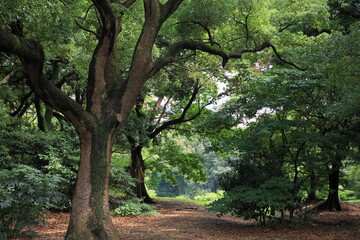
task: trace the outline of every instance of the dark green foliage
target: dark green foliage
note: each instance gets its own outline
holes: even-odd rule
[[[56,176],[61,177],[62,180],[59,184],[59,190],[63,195],[62,201],[54,208],[57,210],[70,210],[71,206],[71,202],[74,192],[76,177],[78,169],[80,154],[78,147],[78,139],[73,129],[69,127],[65,127],[62,131],[59,131],[51,133],[47,133],[48,135],[51,134],[52,138],[52,142],[48,143],[50,145],[48,151],[42,156],[46,159],[49,159],[49,164],[43,168],[43,172],[49,173]]]
[[[36,233],[30,229],[25,232],[21,231],[26,227],[30,227],[39,223],[42,219],[42,215],[48,208],[52,207],[60,201],[62,195],[57,190],[62,179],[52,175],[42,173],[38,170],[26,165],[17,165],[10,170],[0,170],[0,227],[0,239],[8,239],[16,236],[20,237],[29,235],[33,237]]]
[[[114,193],[115,194],[126,198],[130,198],[135,197],[133,192],[132,190],[135,185],[136,185],[137,179],[132,178],[129,173],[126,170],[120,161],[116,161],[114,160],[113,159],[111,168],[110,185],[110,193]]]
[[[5,127],[0,130],[0,142],[1,148],[0,157],[1,155],[0,166],[3,168],[7,168],[14,164],[24,164],[32,166],[36,168],[40,169],[44,166],[48,165],[49,161],[43,158],[45,152],[49,150],[48,145],[51,140],[50,136],[38,131],[32,130],[13,129],[12,127]]]
[[[219,212],[221,215],[226,214],[230,214],[247,219],[255,219],[262,224],[266,224],[266,216],[272,211],[281,211],[296,204],[292,193],[293,185],[287,178],[279,177],[273,177],[261,184],[257,187],[253,187],[244,185],[233,188],[225,193],[224,197],[217,200],[211,204],[208,209],[215,212]]]
[[[23,164],[41,171],[61,178],[61,182],[58,183],[58,190],[63,193],[61,202],[52,207],[57,210],[69,210],[71,206],[71,200],[77,172],[79,160],[78,139],[75,134],[74,130],[65,124],[62,131],[44,133],[36,130],[19,128],[13,129],[12,127],[4,126],[0,129],[0,167],[4,169],[11,169],[16,164]]]

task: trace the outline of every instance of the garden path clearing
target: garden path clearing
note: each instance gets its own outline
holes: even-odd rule
[[[253,221],[247,221],[229,216],[218,218],[215,213],[208,212],[200,205],[189,202],[165,200],[157,200],[155,206],[160,215],[154,216],[143,216],[113,217],[114,224],[120,231],[122,239],[131,240],[243,240],[291,240],[336,240],[353,240],[360,239],[360,203],[343,203],[344,212],[329,212],[317,213],[312,216],[316,223],[309,223],[305,224],[291,223],[278,224],[270,226],[262,227]],[[38,226],[35,230],[39,232],[39,236],[35,239],[44,240],[54,240],[63,239],[69,219],[69,214],[61,213],[48,213],[46,217],[47,223],[42,226]]]

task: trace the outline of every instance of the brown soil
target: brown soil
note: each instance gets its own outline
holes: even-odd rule
[[[204,210],[202,206],[196,204],[180,201],[170,201],[158,200],[155,206],[160,214],[156,216],[116,217],[113,218],[114,223],[121,233],[122,239],[133,240],[245,240],[291,240],[313,240],[317,239],[322,240],[353,240],[360,239],[360,203],[343,203],[343,212],[330,212],[314,213],[312,216],[313,221],[304,224],[291,222],[275,223],[265,227],[259,226],[255,221],[247,221],[229,216],[218,218],[215,213],[211,213]],[[46,217],[46,224],[39,226],[35,229],[40,235],[35,239],[44,240],[48,240],[63,239],[69,219],[69,214],[61,213],[48,213]]]

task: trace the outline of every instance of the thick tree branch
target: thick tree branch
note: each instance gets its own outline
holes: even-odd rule
[[[110,0],[93,0],[93,2],[98,11],[101,22],[100,31],[97,47],[94,52],[89,66],[88,85],[86,96],[87,98],[87,110],[93,113],[99,117],[103,111],[107,111],[103,106],[104,96],[108,93],[107,90],[114,87],[114,85],[121,81],[121,79],[116,77],[117,76],[116,72],[118,63],[115,63],[116,55],[115,45],[117,37],[121,29],[121,16],[116,16],[112,8]],[[114,113],[108,117],[110,118],[114,117],[115,112],[109,109],[109,111]],[[111,103],[106,106],[112,107]],[[108,71],[110,67],[112,70]]]
[[[143,26],[142,31],[136,45],[132,59],[128,77],[125,83],[122,87],[122,89],[127,89],[123,92],[122,101],[122,108],[121,115],[128,115],[132,108],[132,103],[134,103],[141,92],[142,88],[144,84],[150,77],[149,73],[153,63],[152,56],[152,51],[156,38],[161,26],[160,19],[160,4],[158,0],[143,0],[145,13],[145,21]],[[132,86],[131,88],[127,86]]]
[[[271,44],[266,42],[261,45],[253,48],[242,49],[236,52],[230,54],[229,57],[230,58],[241,58],[242,54],[245,53],[251,53],[251,52],[253,53],[261,51],[271,46]]]
[[[138,0],[128,0],[126,1],[122,4],[122,5],[127,8],[128,8]]]
[[[23,38],[7,32],[0,29],[0,51],[17,55],[21,60],[28,79],[27,83],[35,93],[43,99],[48,105],[57,110],[64,113],[73,123],[76,127],[82,125],[78,122],[92,119],[90,118],[79,104],[69,97],[47,79],[43,71],[44,53],[40,44],[33,40]]]
[[[161,5],[161,21],[162,23],[166,21],[178,8],[184,0],[169,0],[163,5]]]
[[[143,84],[152,76],[151,72],[153,68],[153,61],[152,50],[159,31],[162,25],[175,11],[184,0],[169,0],[164,4],[160,4],[159,0],[143,0],[145,13],[145,20],[142,31],[135,48],[134,54],[132,59],[131,66],[126,83],[122,87],[125,91],[122,98],[122,115],[127,115],[130,111],[132,107],[130,103],[136,101],[136,97],[140,94]],[[127,88],[129,85],[138,87]],[[139,69],[143,69],[140,72]],[[125,99],[128,101],[123,101]]]
[[[11,53],[17,55],[22,58],[25,59],[32,60],[39,64],[39,68],[41,68],[43,63],[44,55],[43,51],[40,45],[36,43],[36,42],[32,40],[19,37],[14,34],[9,33],[4,31],[5,30],[0,29],[0,51],[7,53]]]
[[[92,1],[98,10],[100,14],[101,19],[103,24],[103,28],[108,29],[109,29],[110,26],[107,24],[111,24],[112,20],[115,19],[115,15],[112,9],[111,4],[109,0],[92,0]]]
[[[225,66],[229,59],[237,58],[241,58],[244,53],[251,53],[259,52],[267,48],[271,47],[276,56],[283,62],[294,67],[299,70],[303,71],[307,70],[299,67],[293,63],[285,60],[277,51],[276,47],[270,43],[266,42],[256,47],[252,48],[248,48],[242,49],[233,53],[228,54],[222,50],[216,47],[210,46],[207,44],[201,42],[190,40],[185,40],[175,43],[171,45],[164,40],[160,40],[163,45],[169,48],[155,61],[153,65],[153,69],[151,70],[150,75],[153,76],[161,69],[166,65],[173,62],[176,55],[180,52],[184,50],[197,50],[208,53],[214,55],[220,56],[223,60],[222,61],[222,66]]]

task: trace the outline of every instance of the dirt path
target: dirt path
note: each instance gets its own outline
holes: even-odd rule
[[[339,212],[322,213],[315,216],[316,224],[280,224],[270,227],[262,227],[252,221],[246,221],[232,217],[226,217],[218,218],[216,214],[205,211],[201,205],[179,201],[169,201],[159,200],[155,206],[160,215],[154,216],[122,217],[114,217],[113,221],[120,231],[122,238],[128,240],[239,240],[271,240],[313,240],[317,239],[322,240],[355,240],[360,239],[360,204],[343,204],[344,212]],[[47,224],[36,229],[41,234],[35,239],[44,240],[52,240],[63,239],[70,215],[62,213],[49,213],[47,217]]]

